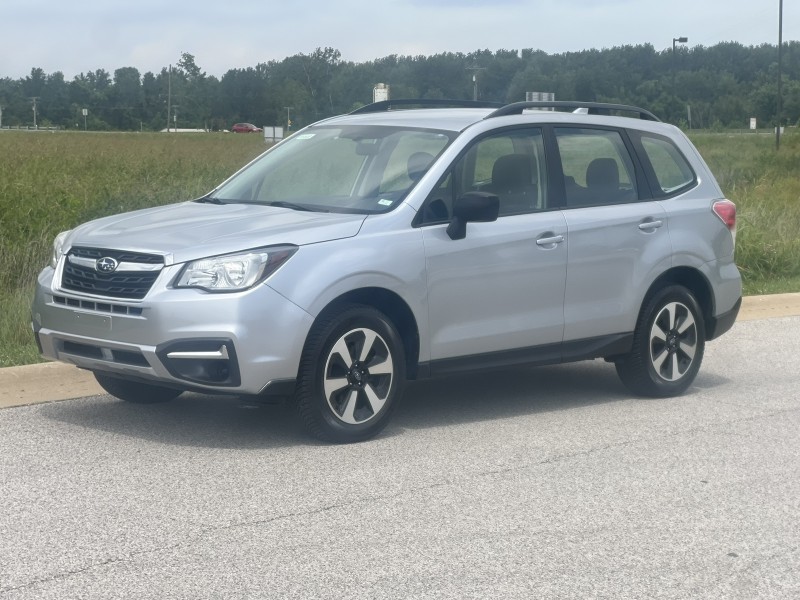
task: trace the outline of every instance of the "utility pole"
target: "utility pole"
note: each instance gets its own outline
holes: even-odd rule
[[[30,100],[32,101],[33,109],[33,115],[34,123],[33,121],[34,129],[38,129],[37,120],[37,100],[41,97],[31,97]]]
[[[170,131],[170,127],[171,105],[171,65],[170,63],[168,73],[168,96],[167,119],[167,133],[171,132]]]
[[[471,67],[467,67],[466,69],[475,72],[472,74],[473,88],[473,100],[476,101],[478,100],[478,89],[477,76],[477,72],[486,68],[484,67],[478,67],[477,64],[473,64]]]
[[[287,134],[290,129],[291,127],[290,110],[295,107],[287,106],[283,107],[286,109],[287,113]]]

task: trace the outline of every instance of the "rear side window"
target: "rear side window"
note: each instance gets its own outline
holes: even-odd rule
[[[695,175],[684,156],[674,145],[671,141],[664,138],[651,136],[643,134],[640,139],[642,147],[652,167],[657,183],[662,195],[666,196],[671,195],[691,186],[695,181]]]
[[[632,202],[638,199],[634,166],[623,139],[618,131],[586,128],[556,128],[555,132],[559,150],[564,178],[566,207],[594,206]]]

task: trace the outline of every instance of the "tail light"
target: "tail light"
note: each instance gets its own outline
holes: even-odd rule
[[[726,199],[715,201],[712,207],[713,212],[719,217],[729,230],[735,239],[736,231],[736,207],[734,203]]]

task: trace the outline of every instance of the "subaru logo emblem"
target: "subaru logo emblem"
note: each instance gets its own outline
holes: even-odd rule
[[[117,269],[118,265],[118,261],[113,258],[109,257],[104,257],[97,260],[96,263],[96,270],[103,273],[112,273]]]

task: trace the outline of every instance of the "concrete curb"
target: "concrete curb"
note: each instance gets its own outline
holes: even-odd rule
[[[4,408],[105,394],[104,390],[98,385],[91,373],[63,363],[50,362],[40,364],[10,367],[0,369],[0,409]],[[745,321],[792,316],[800,316],[800,293],[745,297],[737,321]]]
[[[0,409],[9,407],[63,400],[105,393],[89,372],[64,363],[50,362],[39,364],[0,368]]]

